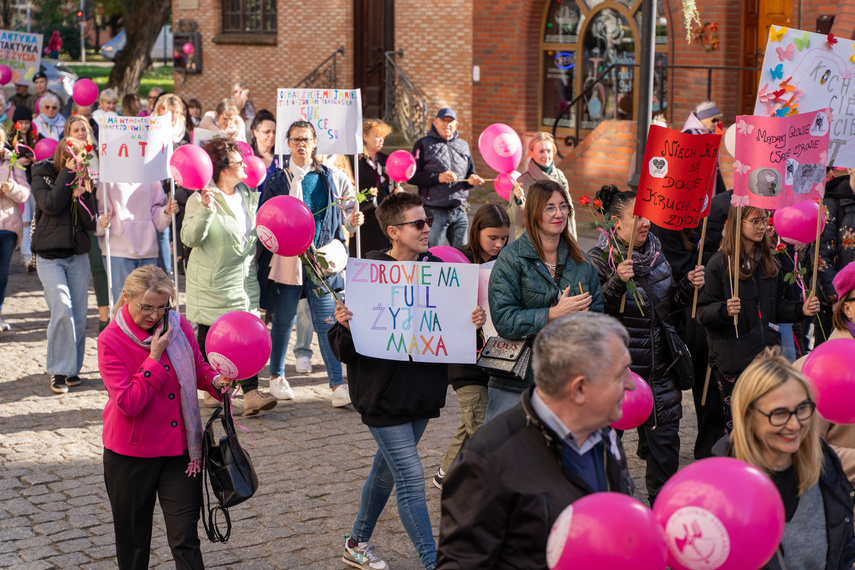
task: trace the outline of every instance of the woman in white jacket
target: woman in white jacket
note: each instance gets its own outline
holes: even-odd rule
[[[0,313],[2,308],[5,297],[12,254],[15,249],[21,242],[23,235],[23,225],[21,213],[21,204],[27,201],[30,196],[30,189],[23,167],[12,168],[13,172],[9,173],[10,165],[8,151],[5,147],[6,135],[5,131],[0,128],[0,182],[0,227]],[[0,332],[11,328],[0,316]]]

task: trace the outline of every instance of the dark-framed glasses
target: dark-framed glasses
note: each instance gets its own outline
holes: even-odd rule
[[[806,400],[800,404],[795,410],[790,410],[786,408],[777,408],[768,413],[755,408],[757,412],[767,417],[771,425],[775,427],[781,427],[787,424],[793,414],[801,422],[805,421],[811,418],[815,412],[816,408],[816,403],[811,400]]]
[[[411,225],[415,227],[419,231],[424,230],[425,224],[429,228],[431,227],[434,219],[432,216],[427,218],[393,224],[394,226],[407,225]]]
[[[308,143],[313,140],[309,138],[290,138],[289,141],[295,145],[308,144]]]
[[[171,310],[172,306],[168,303],[162,306],[156,307],[151,305],[145,304],[140,304],[138,301],[134,301],[138,306],[139,310],[143,313],[147,314],[160,313]]]

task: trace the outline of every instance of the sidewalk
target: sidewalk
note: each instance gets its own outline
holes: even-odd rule
[[[0,567],[35,568],[115,568],[113,528],[103,480],[101,434],[103,409],[107,396],[97,372],[96,337],[98,320],[91,288],[85,364],[81,374],[84,383],[64,395],[52,394],[44,368],[48,314],[37,274],[25,274],[15,253],[3,316],[14,329],[0,334],[0,435]],[[241,437],[247,447],[255,440],[251,453],[261,484],[257,496],[231,510],[233,536],[227,544],[209,544],[200,525],[205,566],[246,569],[289,568],[347,568],[341,559],[344,534],[349,532],[357,511],[361,488],[377,447],[356,412],[330,407],[328,386],[319,351],[315,350],[313,375],[296,375],[290,350],[286,370],[297,399],[280,402],[275,409],[252,418],[235,418],[253,434]],[[430,482],[459,419],[459,406],[451,388],[441,418],[431,421],[419,447],[426,478],[426,493],[434,531],[438,536],[441,494]],[[399,520],[393,494],[371,540],[394,570],[422,568],[418,556]],[[156,508],[151,564],[155,568],[173,568],[162,518]],[[689,463],[696,430],[694,410],[690,394],[684,393],[681,466]],[[632,475],[644,496],[644,464],[634,456],[636,436],[628,431],[624,439]],[[211,413],[203,408],[203,423]],[[260,378],[268,378],[266,368]]]

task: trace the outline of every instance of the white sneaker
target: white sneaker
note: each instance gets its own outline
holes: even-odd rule
[[[342,561],[351,566],[358,568],[373,570],[389,570],[389,565],[375,553],[373,545],[367,542],[358,543],[357,547],[351,548],[348,543],[349,535],[345,535],[345,546]]]
[[[309,356],[301,356],[296,359],[296,372],[300,374],[312,374],[312,365]]]
[[[11,329],[11,327],[5,320],[0,317],[0,332]]]
[[[276,398],[282,400],[293,400],[295,396],[294,392],[284,375],[282,375],[275,378],[271,378],[269,388],[269,393]]]
[[[348,386],[343,384],[333,390],[331,402],[333,407],[344,407],[351,404]]]

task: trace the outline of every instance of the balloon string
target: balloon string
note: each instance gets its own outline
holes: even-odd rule
[[[255,437],[253,432],[247,428],[246,428],[240,424],[234,419],[233,406],[230,406],[230,414],[234,424],[238,427],[249,433],[252,437],[252,442],[249,448],[246,448],[246,452],[254,448],[255,441]],[[231,402],[233,401],[233,397],[237,390],[233,391],[235,392],[230,392],[228,396]]]

